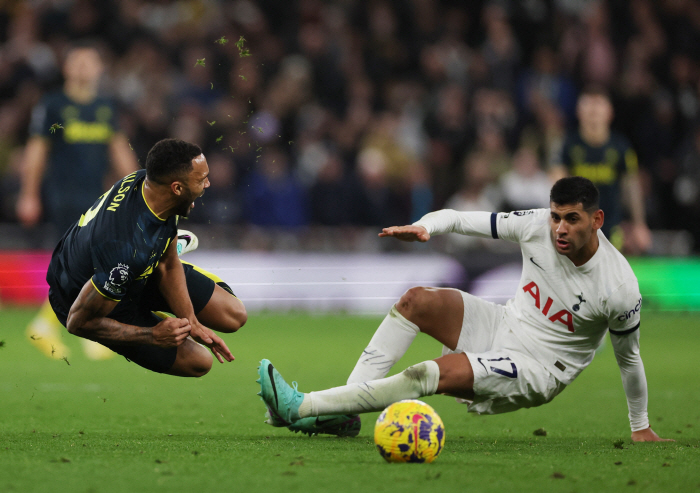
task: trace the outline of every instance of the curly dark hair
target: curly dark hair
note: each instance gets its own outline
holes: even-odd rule
[[[595,185],[588,179],[582,177],[574,176],[560,179],[553,186],[550,193],[550,201],[558,205],[573,205],[581,203],[584,210],[590,213],[599,209],[599,192]]]
[[[168,185],[173,180],[182,178],[193,168],[191,160],[203,153],[201,148],[195,144],[189,143],[178,139],[168,138],[157,142],[150,150],[147,156],[145,166],[148,179],[156,183]]]

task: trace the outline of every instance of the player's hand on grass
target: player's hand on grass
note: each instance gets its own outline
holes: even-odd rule
[[[175,347],[181,345],[190,334],[192,328],[188,319],[184,318],[174,318],[168,317],[159,322],[152,330],[152,337],[156,346],[165,347]]]
[[[430,235],[423,226],[408,225],[406,226],[393,226],[388,228],[384,228],[380,234],[379,232],[379,237],[394,237],[402,241],[411,242],[415,241],[426,242],[430,239]]]
[[[229,361],[234,361],[234,357],[225,343],[219,336],[210,329],[198,323],[196,323],[190,332],[191,337],[196,341],[208,347],[216,357],[220,363],[224,363],[224,360]]]
[[[642,442],[665,441],[676,441],[672,439],[668,439],[660,438],[650,427],[645,429],[633,432],[632,433],[631,437],[634,442]]]

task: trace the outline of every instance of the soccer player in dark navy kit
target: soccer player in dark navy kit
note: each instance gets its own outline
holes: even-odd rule
[[[166,139],[157,143],[148,154],[145,169],[127,175],[96,201],[69,230],[56,247],[48,270],[49,300],[57,316],[70,333],[96,341],[149,370],[179,376],[202,376],[210,370],[213,358],[201,344],[208,347],[221,363],[234,359],[223,340],[210,329],[228,333],[237,331],[247,320],[245,308],[222,280],[189,264],[183,265],[177,255],[176,236],[179,217],[187,217],[196,200],[209,185],[207,161],[198,146],[175,139]],[[178,317],[160,319],[153,311],[167,311]]]
[[[577,105],[577,114],[579,121],[579,129],[568,134],[562,146],[558,165],[552,171],[552,175],[555,180],[567,175],[580,176],[591,180],[600,192],[600,208],[605,211],[605,222],[601,231],[620,250],[624,243],[634,252],[645,252],[651,245],[651,236],[646,223],[643,196],[639,175],[637,155],[626,138],[610,128],[614,113],[610,97],[604,89],[596,86],[590,86],[585,88],[579,97]],[[623,220],[623,196],[627,199],[627,207],[631,217],[630,237],[625,239],[619,225]]]
[[[116,107],[110,98],[99,94],[99,84],[104,67],[98,50],[93,46],[82,44],[71,47],[67,52],[63,66],[64,82],[62,90],[47,94],[33,110],[29,137],[23,159],[21,187],[16,207],[18,220],[27,228],[34,228],[42,218],[53,227],[51,243],[55,243],[93,202],[94,198],[102,194],[115,180],[139,169],[135,156],[130,148],[126,137],[118,128]],[[47,356],[59,359],[70,353],[60,338],[61,327],[47,300],[26,329],[29,342]],[[83,350],[90,359],[105,359],[115,355],[102,346],[83,339]]]

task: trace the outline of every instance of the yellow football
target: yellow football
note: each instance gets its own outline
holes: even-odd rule
[[[437,458],[443,448],[445,439],[444,425],[441,419],[431,406],[419,400],[403,400],[390,405],[380,414],[375,425],[374,440],[379,452],[387,462],[411,462],[416,463],[431,462]]]

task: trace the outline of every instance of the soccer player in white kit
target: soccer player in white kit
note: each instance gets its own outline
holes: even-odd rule
[[[505,213],[441,211],[430,213],[412,225],[386,228],[378,235],[408,241],[428,241],[433,234],[455,233],[518,242],[523,254],[523,270],[517,293],[504,307],[455,289],[418,287],[409,289],[390,311],[363,352],[345,386],[304,394],[289,386],[268,360],[263,360],[259,370],[262,395],[270,415],[269,423],[279,427],[296,423],[297,431],[317,416],[351,414],[381,410],[393,402],[440,393],[453,396],[466,403],[470,412],[493,414],[546,404],[567,387],[592,360],[607,331],[609,330],[628,404],[633,441],[663,441],[650,427],[647,411],[647,384],[639,349],[640,310],[642,305],[637,279],[625,258],[610,243],[600,231],[605,216],[598,206],[598,190],[587,178],[571,177],[558,180],[550,192],[550,208]],[[393,364],[405,353],[418,332],[426,333],[444,344],[443,357],[417,364],[392,377],[385,378]]]

